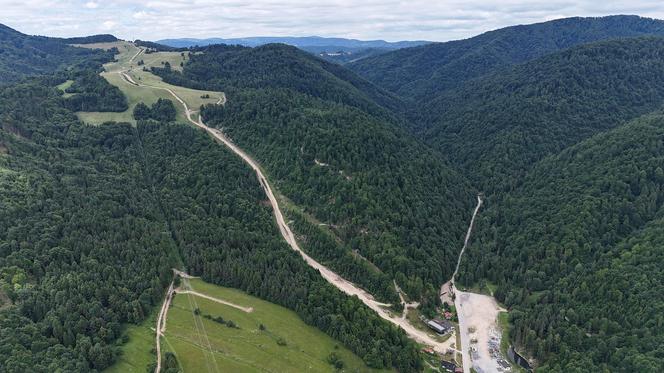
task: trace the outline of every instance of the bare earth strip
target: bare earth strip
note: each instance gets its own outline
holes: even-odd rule
[[[482,197],[478,196],[476,206],[468,228],[463,247],[460,253],[454,274],[450,281],[441,287],[441,301],[449,302],[451,293],[455,295],[454,301],[459,321],[463,369],[464,373],[471,373],[471,366],[475,371],[485,373],[502,371],[502,367],[498,363],[498,357],[490,353],[489,342],[499,345],[501,333],[497,323],[498,313],[507,311],[500,307],[492,296],[460,291],[455,288],[455,280],[462,257],[467,247],[474,225],[475,219],[483,202]]]
[[[191,290],[186,290],[176,289],[176,294],[189,294],[204,298],[212,301],[232,307],[240,310],[246,313],[250,313],[254,311],[252,307],[245,307],[226,301],[204,294]]]

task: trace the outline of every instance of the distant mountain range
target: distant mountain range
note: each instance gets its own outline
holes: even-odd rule
[[[398,305],[397,287],[419,304],[416,313],[430,319],[451,305],[441,304],[439,286],[454,276],[455,286],[492,295],[508,312],[504,339],[539,372],[664,372],[664,89],[664,21],[634,16],[576,17],[497,29],[468,39],[403,48],[405,43],[317,38],[181,39],[134,43],[152,52],[183,48],[176,53],[147,56],[136,78],[154,75],[177,90],[186,88],[229,93],[224,105],[204,105],[199,111],[201,121],[220,131],[259,163],[285,202],[280,208],[303,252],[381,301]],[[172,268],[180,267],[213,283],[234,288],[288,308],[356,354],[370,368],[386,368],[408,373],[423,372],[421,348],[359,301],[336,290],[281,237],[261,184],[252,169],[197,129],[182,123],[159,123],[154,120],[92,126],[77,120],[77,111],[120,110],[120,92],[147,104],[159,98],[111,73],[99,76],[103,63],[116,59],[131,67],[135,49],[123,42],[116,51],[91,50],[68,45],[115,40],[111,34],[67,39],[26,35],[0,24],[0,214],[0,371],[44,371],[56,366],[63,371],[100,371],[129,356],[140,356],[141,365],[156,358],[153,345],[136,348],[135,337],[124,325],[137,324],[146,331],[173,277]],[[169,354],[167,366],[187,366],[195,356]],[[475,219],[469,219],[479,192],[483,200]],[[176,69],[159,59],[187,60]],[[477,308],[458,297],[459,310]],[[275,334],[269,327],[261,332],[268,342]],[[257,326],[238,319],[245,331]],[[484,358],[463,362],[468,368]],[[336,348],[326,361],[339,358]],[[182,99],[198,101],[198,93]],[[467,330],[464,316],[458,330]]]
[[[382,40],[362,40],[339,38],[329,38],[313,36],[309,37],[269,37],[225,38],[215,38],[199,39],[191,38],[158,40],[157,43],[168,46],[177,48],[197,46],[204,46],[216,44],[239,45],[253,47],[274,43],[280,43],[294,46],[330,61],[343,64],[360,60],[364,58],[399,49],[425,45],[432,43],[428,41],[404,41],[390,42]]]
[[[310,48],[330,48],[331,52],[334,48],[349,49],[360,49],[375,48],[392,50],[429,44],[429,41],[406,41],[390,42],[382,40],[362,40],[339,38],[329,38],[314,36],[308,37],[258,37],[236,38],[214,38],[200,39],[192,38],[168,39],[158,40],[157,43],[175,47],[205,46],[215,44],[239,45],[253,47],[273,43],[282,43],[298,47],[303,49]]]

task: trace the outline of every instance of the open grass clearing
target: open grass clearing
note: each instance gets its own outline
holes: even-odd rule
[[[153,352],[155,339],[153,326],[155,323],[155,315],[152,315],[139,325],[128,325],[123,333],[127,337],[127,342],[122,346],[120,355],[116,363],[104,371],[111,373],[146,373],[147,367],[156,362],[156,356]]]
[[[210,371],[255,372],[273,371],[278,372],[333,372],[334,368],[326,360],[330,353],[336,352],[345,363],[345,371],[371,371],[360,359],[327,335],[316,329],[307,325],[292,311],[248,295],[240,291],[208,284],[199,279],[190,279],[189,286],[195,291],[245,307],[253,307],[253,311],[248,313],[233,307],[191,294],[177,294],[168,315],[164,346],[165,350],[175,353],[181,366],[185,372],[206,372]],[[239,328],[232,328],[204,316],[221,317],[225,320],[232,320]],[[195,316],[194,307],[199,308],[200,314]]]
[[[63,93],[62,97],[64,98],[67,98],[72,96],[75,94],[71,93],[67,93],[66,90],[67,89],[72,85],[74,81],[72,80],[68,80],[64,82],[55,87],[64,92]]]
[[[345,364],[344,372],[376,372],[366,366],[363,361],[336,341],[319,330],[304,323],[293,311],[248,295],[241,291],[209,284],[199,279],[182,280],[182,290],[192,290],[210,297],[226,301],[242,307],[253,307],[249,312],[189,293],[175,295],[168,313],[165,332],[161,343],[163,352],[175,353],[182,372],[334,372],[335,368],[326,361],[330,353],[335,352]],[[106,372],[146,372],[146,368],[155,362],[154,347],[154,325],[156,316],[152,315],[139,325],[129,325],[124,333],[129,339],[122,347],[122,352],[116,364],[108,368]],[[240,327],[234,328],[205,317],[206,315],[232,321]],[[197,316],[193,310],[197,308],[201,311]]]
[[[171,66],[173,70],[183,71],[181,64],[186,63],[189,58],[189,52],[156,52],[154,53],[143,53],[135,59],[135,65],[139,61],[143,61],[144,65],[140,67],[144,66],[148,68],[155,67],[163,67],[167,61]]]
[[[76,113],[80,120],[88,124],[96,125],[111,121],[136,124],[133,118],[133,110],[138,103],[142,102],[149,106],[160,98],[174,101],[177,112],[176,121],[187,122],[186,114],[183,108],[166,89],[170,89],[183,100],[185,101],[191,110],[198,110],[201,105],[218,103],[220,101],[225,102],[225,95],[219,92],[196,90],[172,85],[164,82],[161,78],[148,71],[143,71],[143,67],[162,66],[162,62],[168,61],[174,68],[180,68],[180,63],[188,58],[188,53],[183,57],[180,52],[159,52],[147,54],[139,53],[141,49],[129,42],[119,41],[120,42],[77,45],[86,48],[96,48],[109,49],[114,47],[118,49],[119,53],[116,57],[116,61],[110,62],[104,65],[104,71],[101,75],[111,84],[118,87],[127,98],[128,102],[128,110],[121,112],[82,112]],[[122,78],[120,72],[125,71],[139,84],[150,86],[149,87],[133,85]],[[145,65],[137,66],[140,60],[144,61]]]

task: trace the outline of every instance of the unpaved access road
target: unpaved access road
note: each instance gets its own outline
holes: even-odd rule
[[[253,307],[245,307],[226,301],[216,298],[212,297],[208,295],[191,290],[176,289],[175,292],[177,294],[190,294],[216,302],[222,304],[235,308],[244,312],[249,313],[253,312]]]
[[[477,195],[477,204],[475,208],[465,237],[464,244],[458,258],[455,270],[450,281],[451,281],[452,285],[454,284],[454,280],[458,272],[462,257],[468,245],[469,240],[473,229],[475,220],[481,206],[483,202],[481,195]]]
[[[443,353],[455,342],[455,338],[450,338],[444,342],[439,342],[424,331],[417,329],[405,319],[391,314],[385,308],[391,305],[376,301],[372,295],[356,286],[306,254],[299,246],[285,220],[270,186],[257,163],[245,152],[230,141],[220,130],[208,127],[204,124],[199,116],[198,121],[192,120],[190,111],[184,102],[176,97],[185,107],[189,120],[197,126],[205,130],[210,134],[229,148],[253,168],[272,206],[279,230],[282,235],[291,248],[299,253],[308,265],[318,270],[326,280],[345,293],[351,296],[355,295],[366,305],[377,313],[382,318],[389,321],[403,329],[409,337],[420,343],[431,346],[437,351]]]
[[[322,277],[343,292],[351,296],[356,296],[367,306],[374,311],[382,318],[398,326],[412,339],[418,342],[431,347],[437,352],[444,353],[456,342],[453,335],[444,342],[440,342],[426,332],[415,327],[406,319],[397,315],[393,315],[385,308],[392,305],[376,301],[372,295],[337,274],[308,255],[300,248],[284,218],[276,198],[260,167],[256,161],[243,150],[230,141],[220,130],[204,125],[199,113],[197,120],[193,118],[195,112],[188,107],[187,103],[172,90],[165,87],[158,87],[137,82],[126,72],[131,70],[117,71],[123,77],[123,81],[134,86],[145,87],[167,91],[183,106],[188,121],[194,125],[204,130],[227,147],[245,161],[256,173],[258,179],[271,204],[280,233],[292,249],[298,252],[309,266],[318,270]],[[225,96],[221,96],[219,102],[225,101]]]
[[[469,355],[470,340],[464,330],[467,329],[467,322],[460,311],[461,307],[459,292],[456,290],[454,281],[459,269],[463,254],[464,254],[469,242],[474,225],[475,220],[483,202],[482,195],[477,195],[477,204],[475,208],[465,237],[464,244],[460,252],[457,262],[456,267],[451,279],[446,283],[441,286],[440,294],[441,302],[446,302],[450,304],[452,299],[452,295],[457,294],[454,298],[454,302],[458,317],[461,341],[461,346],[458,346],[462,354],[462,362],[464,373],[470,373],[470,368],[472,363],[470,353]]]
[[[168,289],[163,303],[158,316],[156,324],[156,343],[157,365],[155,369],[155,373],[159,373],[161,370],[161,359],[160,338],[165,330],[165,322],[170,303],[174,292],[174,279],[170,285]]]
[[[458,259],[455,271],[451,279],[441,287],[441,301],[450,303],[453,295],[459,321],[463,369],[464,373],[470,373],[471,367],[476,371],[482,373],[492,373],[501,371],[496,357],[492,356],[488,346],[490,341],[499,346],[501,334],[497,322],[498,313],[507,311],[498,305],[492,296],[460,291],[455,288],[455,279],[464,253],[467,248],[474,225],[476,217],[483,202],[482,196],[478,195],[477,204],[472,216],[461,252]],[[474,349],[471,354],[470,348]]]

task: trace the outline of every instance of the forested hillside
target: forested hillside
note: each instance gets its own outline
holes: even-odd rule
[[[358,74],[287,45],[271,44],[254,48],[218,45],[178,51],[148,41],[136,44],[171,51],[178,61],[186,60],[181,72],[164,62],[150,69],[167,83],[225,93],[227,103],[196,108],[207,125],[218,128],[260,164],[302,249],[328,267],[398,309],[395,281],[419,307],[419,314],[432,317],[440,286],[452,276],[478,191],[485,197],[456,281],[463,286],[494,289],[493,295],[510,311],[510,343],[535,363],[538,372],[664,372],[664,90],[664,21],[628,16],[598,18],[573,18],[498,30],[465,40],[406,49],[352,64]],[[100,371],[115,362],[124,326],[144,321],[161,301],[175,267],[294,310],[303,320],[343,343],[371,367],[413,372],[424,369],[417,344],[366,306],[336,289],[284,242],[255,173],[242,160],[195,127],[175,122],[178,102],[163,99],[135,105],[136,125],[113,123],[87,127],[75,117],[77,111],[124,112],[129,106],[125,93],[99,75],[101,63],[113,59],[113,51],[78,49],[66,44],[115,40],[111,35],[66,39],[28,36],[0,25],[0,372]],[[187,92],[192,97],[212,100],[207,93]]]
[[[661,249],[663,220],[662,151],[664,120],[660,114],[634,120],[661,107],[664,100],[662,64],[664,25],[663,21],[620,16],[583,19],[575,18],[498,30],[465,40],[397,51],[351,64],[352,69],[377,84],[413,101],[408,114],[412,131],[442,153],[487,196],[471,248],[462,262],[460,281],[468,285],[484,284],[487,280],[499,285],[495,296],[511,309],[512,339],[518,349],[535,358],[541,365],[538,371],[631,371],[656,372],[664,370],[663,341],[660,294],[664,287],[664,277],[658,268],[664,263]]]
[[[182,124],[139,122],[138,129],[127,124],[110,123],[97,127],[83,125],[67,107],[67,101],[55,87],[63,79],[49,78],[0,90],[0,238],[0,372],[96,371],[107,367],[116,359],[118,339],[125,324],[141,322],[159,303],[172,276],[171,268],[182,266],[212,282],[238,288],[294,310],[305,320],[345,344],[371,367],[394,367],[404,372],[422,369],[416,346],[403,333],[378,317],[357,299],[347,297],[324,280],[281,240],[255,175],[240,160],[199,131]],[[80,84],[76,94],[96,85]]]
[[[137,128],[146,156],[145,161],[147,172],[167,218],[187,269],[213,283],[244,290],[251,294],[295,310],[305,322],[318,328],[341,342],[363,359],[370,367],[381,368],[395,367],[404,372],[418,371],[422,368],[416,345],[400,331],[363,305],[359,299],[347,297],[321,277],[319,273],[307,265],[296,252],[290,249],[279,233],[274,221],[270,206],[264,203],[265,194],[251,169],[221,145],[214,142],[205,134],[188,126],[143,123]]]
[[[110,61],[113,57],[113,53],[109,51],[96,50],[77,48],[66,45],[67,40],[37,36],[31,36],[23,34],[4,25],[0,24],[0,85],[14,82],[24,77],[44,74],[53,72],[75,64],[91,66],[97,66],[104,62]],[[77,41],[82,41],[79,37]]]
[[[526,177],[522,185],[505,199],[489,205],[479,222],[475,241],[462,265],[461,282],[473,283],[485,277],[498,284],[495,296],[511,308],[514,341],[544,363],[543,371],[601,370],[655,372],[664,368],[664,356],[661,347],[664,342],[664,304],[660,296],[664,290],[663,260],[664,194],[664,116],[657,114],[637,119],[627,125],[594,137],[539,163]]]
[[[514,187],[532,164],[545,157],[594,134],[611,128],[655,109],[664,101],[664,39],[653,37],[591,43],[554,54],[468,83],[461,88],[440,97],[424,106],[420,123],[428,123],[419,129],[428,143],[437,148],[474,181],[474,185],[487,192],[508,191]]]
[[[73,113],[65,108],[58,91],[44,80],[0,90],[0,228],[0,292],[6,304],[0,306],[0,372],[19,372],[86,371],[106,368],[115,358],[114,343],[120,335],[123,323],[141,321],[161,299],[164,287],[171,279],[171,267],[178,264],[176,247],[165,232],[168,228],[141,173],[140,150],[131,127],[127,125],[83,127]]]
[[[435,43],[413,48],[407,48],[367,58],[348,65],[350,69],[372,82],[404,97],[426,102],[446,91],[460,86],[466,81],[495,71],[501,68],[521,63],[580,44],[609,39],[650,35],[664,36],[664,21],[634,16],[612,16],[595,18],[567,18],[537,24],[513,26],[485,33],[468,39],[441,43]]]
[[[173,71],[156,70],[168,80],[209,89],[227,88],[228,102],[223,106],[208,106],[202,111],[206,123],[221,127],[238,145],[247,150],[264,166],[278,190],[313,217],[313,224],[328,226],[345,250],[327,261],[330,266],[351,278],[373,293],[391,300],[396,299],[389,283],[372,275],[359,276],[357,266],[367,269],[362,257],[393,278],[413,297],[437,298],[437,289],[452,273],[474,199],[474,193],[464,177],[447,166],[444,159],[412,138],[378,105],[368,98],[374,96],[375,88],[369,87],[368,95],[356,88],[369,84],[349,72],[343,73],[352,77],[351,83],[311,67],[314,63],[330,66],[290,47],[272,45],[252,51],[258,61],[268,60],[277,66],[270,69],[269,80],[262,79],[261,65],[246,64],[233,73],[217,71],[213,66],[237,59],[232,53],[248,54],[244,49],[214,48],[201,55],[193,55],[181,75]],[[296,52],[305,62],[271,56]],[[352,266],[342,253],[351,251],[361,254]],[[321,80],[330,88],[321,91]],[[233,79],[219,84],[229,76]]]
[[[201,49],[202,54],[193,54],[181,76],[175,70],[157,69],[157,73],[167,81],[173,84],[219,91],[230,92],[235,88],[285,88],[323,99],[355,106],[371,112],[386,114],[378,105],[397,111],[403,110],[402,102],[399,98],[377,87],[340,66],[317,58],[294,47],[281,44],[270,44],[254,48],[236,46],[214,45]]]
[[[76,72],[70,74],[73,82],[69,87],[65,89],[65,93],[69,94],[65,101],[65,105],[74,112],[78,111],[121,112],[128,109],[127,99],[117,87],[111,85],[94,70],[84,70]]]

